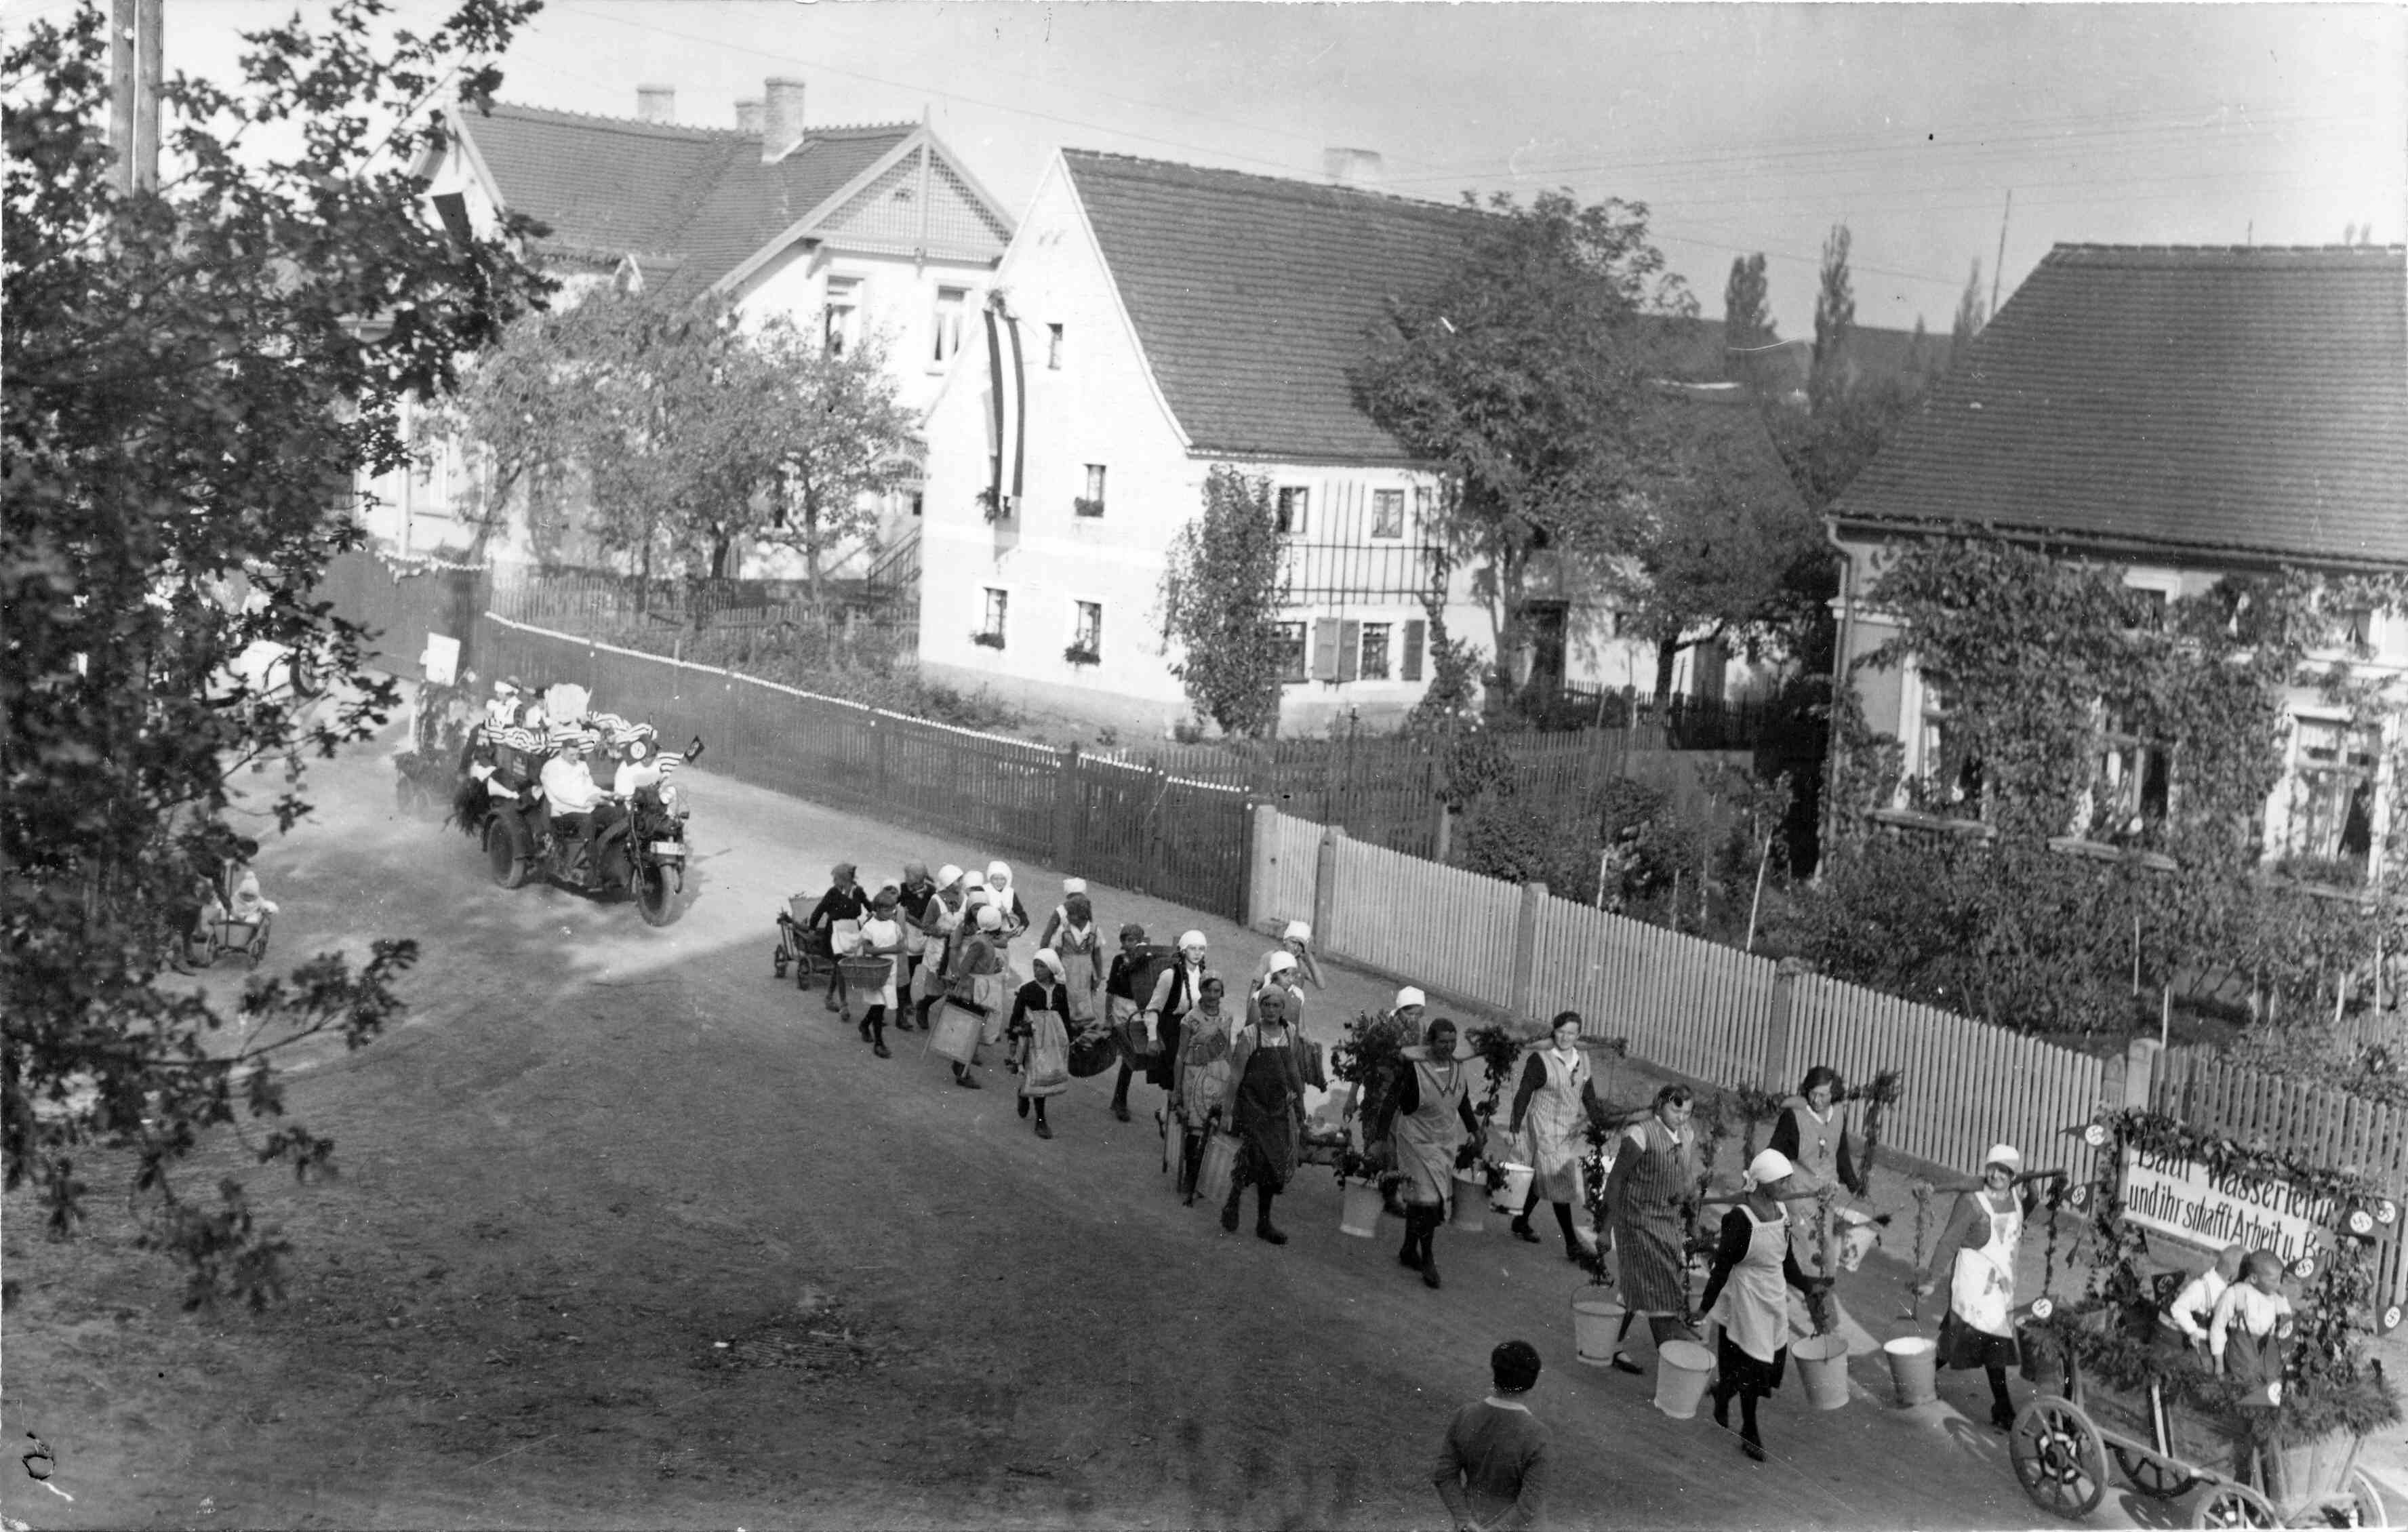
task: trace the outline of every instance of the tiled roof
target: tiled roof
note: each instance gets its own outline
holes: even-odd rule
[[[2160,549],[2408,566],[2408,254],[2401,248],[2189,248],[2060,245],[2045,257],[1916,414],[1838,501],[1836,518],[1867,526],[1966,523],[2049,535],[2131,551]]]
[[[1347,373],[1364,352],[1366,331],[1385,313],[1384,301],[1436,284],[1463,249],[1474,215],[1460,208],[1333,186],[1079,150],[1064,150],[1064,160],[1111,275],[1170,408],[1197,451],[1297,461],[1405,462],[1411,454],[1354,406]]]
[[[542,247],[558,254],[609,261],[633,252],[652,269],[666,259],[673,292],[699,292],[728,272],[918,130],[908,123],[811,129],[798,147],[773,165],[761,164],[759,136],[742,131],[646,122],[496,103],[489,115],[462,114],[456,123],[475,145],[509,209],[535,217],[552,229]]]

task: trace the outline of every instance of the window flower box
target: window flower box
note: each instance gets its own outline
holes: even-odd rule
[[[1099,665],[1100,655],[1096,647],[1074,642],[1067,646],[1063,653],[1064,660],[1074,666]]]
[[[999,651],[1005,648],[1005,638],[1001,633],[986,631],[975,631],[970,635],[971,640],[974,644]]]
[[[1082,518],[1101,518],[1104,513],[1104,502],[1100,497],[1076,496],[1073,502],[1075,516]]]

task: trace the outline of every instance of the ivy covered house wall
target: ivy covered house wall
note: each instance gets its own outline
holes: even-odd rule
[[[2401,249],[2074,248],[2054,251],[1828,519],[1845,563],[1827,834],[1857,866],[1956,883],[1926,905],[1957,911],[1959,959],[1889,976],[1956,1006],[2024,1026],[2097,1028],[2128,1024],[2133,997],[2234,1001],[2258,1018],[2396,1001],[2376,970],[2398,967],[2408,825],[2398,801],[2408,766],[2408,277]]]

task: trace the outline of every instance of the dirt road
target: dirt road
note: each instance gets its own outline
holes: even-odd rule
[[[1568,1304],[1584,1280],[1552,1245],[1442,1231],[1440,1293],[1397,1266],[1393,1224],[1372,1241],[1341,1237],[1331,1173],[1308,1167],[1279,1211],[1293,1242],[1274,1249],[1171,1197],[1143,1086],[1134,1124],[1107,1115],[1108,1075],[1059,1101],[1050,1143],[1015,1118],[1008,1074],[964,1092],[905,1034],[884,1062],[769,969],[773,910],[840,857],[890,876],[907,857],[983,864],[987,854],[694,773],[695,884],[671,928],[552,889],[497,890],[466,838],[394,816],[383,751],[351,755],[312,774],[318,817],[260,863],[280,915],[273,964],[394,933],[422,940],[408,1024],[365,1052],[302,1061],[293,1110],[338,1141],[341,1178],[306,1186],[254,1174],[253,1195],[297,1245],[290,1303],[268,1315],[181,1313],[173,1272],[126,1249],[133,1232],[106,1194],[81,1240],[47,1244],[22,1197],[7,1204],[6,1257],[23,1296],[7,1317],[6,1432],[49,1441],[63,1498],[0,1465],[0,1510],[35,1526],[1443,1526],[1424,1469],[1451,1409],[1484,1391],[1487,1350],[1511,1335],[1538,1343],[1547,1367],[1534,1402],[1560,1446],[1555,1513],[1564,1526],[1976,1527],[2031,1524],[1973,1383],[1943,1378],[1942,1407],[1892,1410],[1876,1358],[1859,1358],[1851,1405],[1815,1414],[1794,1379],[1765,1415],[1773,1462],[1753,1466],[1704,1418],[1675,1422],[1649,1407],[1650,1382],[1575,1363]],[[1159,938],[1200,925],[1225,966],[1250,969],[1264,941],[1165,904],[1097,888],[1103,921],[1142,920]],[[1315,1035],[1382,996],[1370,981],[1337,971],[1311,1003]],[[1899,1268],[1879,1260],[1842,1292],[1861,1314],[1896,1310]],[[1058,870],[1021,867],[1025,902],[1040,922],[1059,890]],[[242,1156],[230,1140],[184,1179],[195,1189]],[[2096,1524],[2128,1525],[2118,1490]]]

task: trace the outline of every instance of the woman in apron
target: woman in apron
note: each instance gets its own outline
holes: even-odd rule
[[[1715,1425],[1727,1430],[1729,1402],[1735,1394],[1742,1404],[1742,1448],[1753,1461],[1766,1458],[1758,1425],[1756,1403],[1777,1390],[1784,1375],[1788,1339],[1787,1288],[1812,1295],[1817,1284],[1801,1270],[1790,1247],[1788,1219],[1783,1201],[1799,1184],[1790,1161],[1777,1150],[1766,1150],[1749,1165],[1743,1199],[1725,1214],[1702,1302],[1711,1327],[1715,1331],[1716,1378],[1713,1394]]]
[[[976,1063],[979,1040],[997,1041],[1002,1029],[1005,974],[1001,913],[993,904],[979,905],[972,933],[960,943],[949,981],[952,1001],[975,1010],[983,1019],[979,1038],[972,1039],[969,1061],[953,1064],[954,1083],[967,1088],[982,1088],[982,1082],[969,1071]]]
[[[946,993],[953,950],[965,921],[968,908],[962,886],[963,872],[959,867],[949,864],[939,869],[933,895],[924,906],[919,924],[925,940],[922,962],[915,981],[919,1025],[924,1031],[929,1025],[931,1009]]]
[[[831,885],[815,907],[806,924],[806,929],[824,931],[832,955],[852,952],[861,920],[868,909],[868,899],[857,881],[855,866],[848,862],[836,864],[831,870]],[[839,969],[832,963],[824,1007],[829,1010],[850,1013],[850,1003]]]
[[[1040,944],[1061,956],[1069,1007],[1067,1019],[1074,1035],[1101,1020],[1099,994],[1105,977],[1100,935],[1083,882],[1075,879],[1067,881],[1065,903],[1056,909]]]
[[[1303,1044],[1299,1034],[1286,1020],[1283,997],[1275,990],[1259,996],[1259,1021],[1240,1030],[1230,1051],[1232,1124],[1240,1143],[1222,1221],[1226,1232],[1237,1230],[1244,1187],[1254,1186],[1257,1201],[1256,1237],[1274,1245],[1283,1245],[1288,1238],[1270,1224],[1269,1205],[1293,1176],[1298,1158],[1304,1114],[1304,1072],[1299,1056]],[[1207,987],[1217,986],[1219,980],[1206,980]]]
[[[1223,1008],[1225,984],[1219,977],[1207,977],[1200,987],[1198,1004],[1188,1012],[1168,1109],[1182,1138],[1177,1192],[1185,1200],[1193,1199],[1206,1139],[1216,1117],[1226,1119],[1232,1077],[1230,1016]]]
[[[1025,1119],[1030,1115],[1033,1102],[1036,1137],[1050,1139],[1053,1136],[1046,1119],[1045,1099],[1068,1089],[1068,1038],[1065,1016],[1068,1001],[1062,979],[1063,962],[1052,950],[1039,950],[1034,956],[1034,976],[1019,987],[1006,1032],[1021,1049],[1022,1062],[1018,1093],[1018,1114]]]
[[[2273,1425],[2280,1407],[2285,1344],[2291,1337],[2294,1324],[2292,1305],[2279,1290],[2284,1269],[2281,1258],[2271,1251],[2251,1252],[2243,1263],[2243,1280],[2229,1285],[2218,1299],[2208,1327],[2210,1353],[2218,1372],[2243,1391],[2234,1439],[2233,1475],[2243,1482],[2249,1482],[2253,1458],[2258,1460],[2261,1489],[2279,1502],[2286,1487],[2277,1482],[2281,1458],[2273,1451]]]
[[[1583,1160],[1588,1150],[1586,1133],[1592,1124],[1603,1127],[1607,1114],[1596,1095],[1591,1067],[1579,1044],[1584,1024],[1579,1012],[1567,1010],[1554,1018],[1550,1048],[1528,1054],[1512,1106],[1509,1131],[1534,1171],[1527,1199],[1511,1225],[1514,1235],[1531,1243],[1541,1240],[1529,1219],[1541,1200],[1552,1204],[1569,1261],[1581,1265],[1592,1260],[1576,1238],[1572,1209],[1585,1206]]]
[[[1689,1323],[1685,1247],[1687,1205],[1698,1195],[1701,1167],[1692,1118],[1695,1099],[1687,1085],[1669,1084],[1658,1090],[1650,1116],[1627,1130],[1609,1174],[1605,1196],[1626,1309],[1612,1361],[1614,1369],[1637,1375],[1644,1369],[1622,1348],[1635,1319],[1645,1316],[1656,1345],[1674,1339],[1695,1339]]]
[[[1401,1195],[1406,1210],[1406,1233],[1398,1262],[1421,1272],[1426,1287],[1441,1286],[1431,1244],[1436,1228],[1447,1219],[1457,1159],[1467,1138],[1479,1134],[1479,1124],[1469,1102],[1466,1071],[1455,1058],[1457,1032],[1454,1022],[1442,1017],[1429,1023],[1424,1046],[1404,1049],[1401,1070],[1388,1103],[1390,1121],[1387,1136],[1395,1151],[1397,1168],[1403,1178]]]
[[[900,891],[892,884],[883,886],[872,899],[867,918],[861,923],[852,952],[857,956],[888,958],[887,977],[880,988],[860,997],[867,1001],[867,1009],[858,1029],[861,1039],[871,1044],[876,1057],[886,1058],[892,1056],[883,1038],[886,1018],[897,1009],[896,972],[902,967],[906,931],[898,916]]]
[[[1980,1188],[1960,1195],[1914,1293],[1920,1297],[1931,1295],[1944,1276],[1949,1285],[1948,1308],[1941,1328],[1938,1361],[1953,1368],[1983,1368],[1992,1392],[1992,1425],[2002,1431],[2013,1428],[2015,1415],[2005,1373],[2020,1360],[2013,1319],[2015,1256],[2026,1219],[2037,1205],[2038,1192],[2028,1185],[2018,1194],[2023,1159],[2014,1147],[2000,1143],[1985,1154]]]

